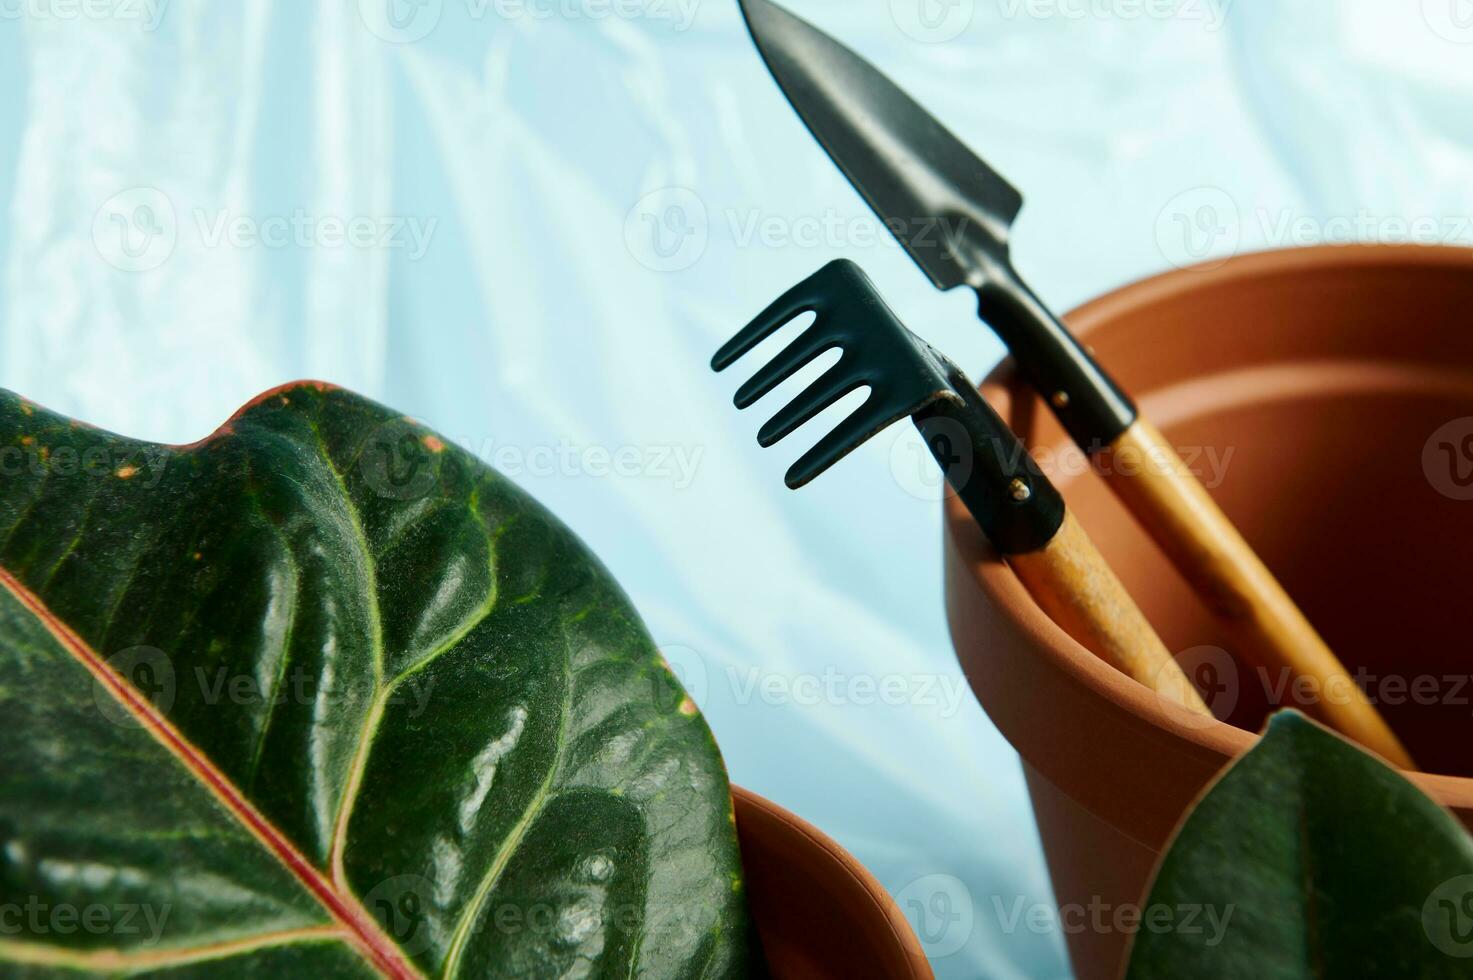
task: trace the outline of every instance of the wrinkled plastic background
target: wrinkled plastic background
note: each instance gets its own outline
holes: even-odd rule
[[[732,0],[368,0],[361,2],[0,0],[0,192],[7,204],[0,240],[0,383],[55,409],[131,435],[181,442],[201,437],[257,391],[303,375],[337,381],[422,418],[509,472],[578,530],[619,576],[710,718],[736,779],[818,823],[871,867],[918,925],[942,977],[1065,976],[1061,928],[1029,913],[1051,898],[1016,758],[959,683],[941,605],[937,491],[907,430],[897,426],[800,494],[784,490],[780,475],[802,443],[760,452],[752,437],[765,411],[737,414],[728,401],[739,379],[708,372],[713,348],[782,289],[838,255],[861,261],[909,323],[977,374],[1001,354],[962,294],[937,294],[879,227],[792,114],[749,44]],[[1013,246],[1020,269],[1057,309],[1191,258],[1349,237],[1473,244],[1473,5],[1467,0],[835,0],[794,0],[791,6],[868,55],[1013,179],[1029,198]]]

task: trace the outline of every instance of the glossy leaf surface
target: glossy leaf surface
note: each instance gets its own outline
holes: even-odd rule
[[[673,679],[619,587],[572,533],[503,477],[422,427],[348,392],[302,383],[261,396],[206,441],[183,448],[142,443],[89,429],[0,391],[0,920],[0,975],[323,976],[744,976],[752,947],[726,777],[708,727]]]
[[[1334,977],[1381,978],[1473,976],[1473,842],[1452,816],[1386,764],[1295,712],[1282,712],[1273,718],[1265,735],[1212,786],[1183,823],[1162,862],[1140,916],[1127,976],[1136,980],[1189,977],[1267,980]]]

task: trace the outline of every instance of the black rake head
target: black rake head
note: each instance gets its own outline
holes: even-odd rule
[[[789,468],[784,481],[792,490],[803,486],[881,430],[940,401],[963,402],[955,389],[962,372],[942,355],[909,331],[887,306],[866,274],[853,262],[841,259],[830,263],[783,294],[718,350],[711,362],[715,372],[724,370],[784,325],[807,312],[816,314],[815,322],[740,387],[733,398],[737,409],[746,409],[807,364],[831,349],[839,348],[841,358],[772,417],[759,430],[758,443],[765,448],[775,444],[851,392],[868,386],[868,398]]]

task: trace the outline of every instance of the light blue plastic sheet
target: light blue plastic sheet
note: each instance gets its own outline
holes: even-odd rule
[[[1063,977],[1068,968],[1017,760],[960,682],[942,614],[937,484],[905,426],[888,431],[802,493],[785,491],[780,475],[802,443],[761,452],[752,438],[763,413],[804,383],[800,377],[750,414],[729,406],[738,377],[713,376],[705,366],[714,347],[781,290],[835,256],[862,262],[906,321],[978,375],[1001,355],[964,296],[935,293],[808,137],[754,54],[731,0],[0,1],[0,190],[8,203],[0,239],[0,385],[112,430],[176,442],[200,438],[258,390],[306,375],[352,387],[426,420],[516,478],[583,534],[623,582],[713,724],[736,780],[808,817],[854,851],[902,901],[944,977]],[[1360,239],[1473,245],[1473,9],[1466,0],[1307,0],[1294,4],[1237,0],[797,0],[791,5],[874,60],[1008,175],[1029,197],[1013,243],[1018,266],[1060,310],[1144,274],[1245,249]]]

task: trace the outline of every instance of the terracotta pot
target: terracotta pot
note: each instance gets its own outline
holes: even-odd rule
[[[889,894],[856,859],[815,827],[764,798],[733,785],[733,798],[751,908],[762,940],[772,977],[776,980],[845,980],[859,976],[888,980],[929,980],[933,975],[917,937]]]
[[[1463,618],[1473,546],[1473,505],[1449,468],[1473,421],[1433,434],[1473,410],[1473,250],[1399,247],[1329,247],[1242,256],[1217,267],[1182,270],[1135,284],[1090,303],[1066,318],[1180,450],[1198,452],[1198,475],[1351,670],[1364,669],[1370,692],[1427,774],[1411,775],[1419,786],[1473,827],[1473,687],[1441,677],[1469,673]],[[948,613],[959,658],[983,707],[1021,755],[1059,904],[1138,903],[1160,850],[1194,798],[1230,758],[1248,748],[1265,718],[1280,676],[1233,663],[1206,611],[1092,471],[1074,464],[1051,469],[1067,500],[1172,650],[1219,673],[1212,707],[1225,722],[1194,724],[1088,653],[1045,617],[953,499],[947,506],[946,569]],[[1045,464],[1073,464],[1066,438],[1046,410],[1016,384],[1005,361],[983,390]],[[1129,936],[1085,930],[1068,936],[1075,971],[1084,978],[1117,976]],[[1439,677],[1435,704],[1398,686],[1422,675]]]

